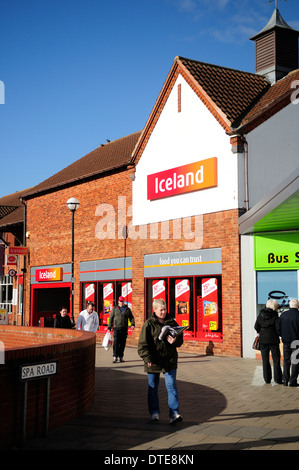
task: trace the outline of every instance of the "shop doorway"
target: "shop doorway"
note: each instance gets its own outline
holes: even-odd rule
[[[32,303],[31,326],[41,326],[50,327],[54,326],[54,320],[61,307],[65,306],[70,313],[71,305],[71,288],[68,284],[63,286],[43,287],[32,286]]]

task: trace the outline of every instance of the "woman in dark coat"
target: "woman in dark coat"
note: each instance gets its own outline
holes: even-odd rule
[[[57,328],[62,328],[71,329],[73,326],[71,320],[65,307],[61,307],[59,312],[56,316],[56,317],[54,321],[54,327]]]
[[[269,299],[266,304],[266,307],[261,310],[258,316],[254,326],[255,329],[259,335],[260,349],[262,357],[263,369],[263,376],[266,383],[270,383],[272,378],[272,374],[269,356],[271,351],[273,362],[274,382],[282,385],[282,372],[280,362],[281,355],[279,346],[280,340],[277,330],[278,324],[278,302],[273,299]]]

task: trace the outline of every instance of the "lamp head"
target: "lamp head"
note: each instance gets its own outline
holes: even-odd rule
[[[78,208],[80,204],[78,200],[77,199],[72,197],[73,198],[68,199],[67,203],[66,203],[68,208],[71,212],[75,212]]]

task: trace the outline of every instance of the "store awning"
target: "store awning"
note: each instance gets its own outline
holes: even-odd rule
[[[248,211],[239,218],[239,234],[248,234],[262,232],[287,231],[294,230],[299,230],[299,166],[293,173],[268,195]]]

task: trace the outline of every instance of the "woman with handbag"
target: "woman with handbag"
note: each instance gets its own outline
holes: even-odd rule
[[[280,340],[277,330],[278,324],[278,302],[273,299],[269,299],[266,304],[266,307],[261,310],[258,316],[254,326],[255,329],[259,335],[259,341],[263,367],[263,377],[266,383],[270,383],[272,378],[272,373],[269,356],[271,351],[273,362],[274,381],[278,384],[282,384],[282,372],[280,362],[281,355],[279,346]]]

